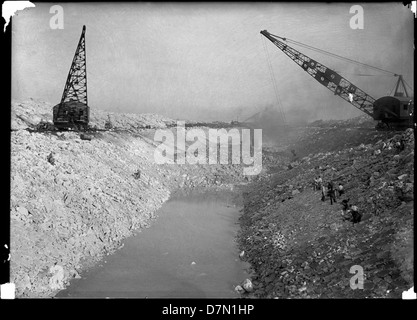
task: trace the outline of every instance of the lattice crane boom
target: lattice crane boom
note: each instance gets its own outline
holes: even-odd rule
[[[279,38],[285,41],[286,39],[272,35],[268,31],[264,30],[260,33],[267,38],[312,77],[317,81],[335,94],[370,116],[373,117],[373,107],[375,99],[356,86],[336,72],[313,59],[307,56],[278,39]]]
[[[85,39],[86,26],[83,26],[82,32],[78,43],[74,57],[71,64],[60,103],[53,107],[53,118],[54,126],[59,129],[69,129],[84,130],[88,128],[88,126],[90,115],[90,109],[88,105],[87,92],[86,54]]]
[[[86,61],[85,34],[86,28],[84,25],[82,31],[80,38],[73,60],[69,71],[65,86],[61,100],[61,103],[72,101],[77,101],[82,103],[88,106],[87,95],[87,84]]]

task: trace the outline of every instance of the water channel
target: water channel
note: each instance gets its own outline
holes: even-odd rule
[[[168,200],[157,213],[158,218],[147,228],[126,239],[122,248],[112,255],[107,256],[99,265],[90,269],[79,279],[72,280],[70,286],[58,293],[55,297],[85,297],[168,298],[239,298],[238,294],[233,289],[248,276],[249,265],[240,260],[235,237],[239,229],[238,220],[240,207],[236,196],[228,192],[200,193],[177,195]]]

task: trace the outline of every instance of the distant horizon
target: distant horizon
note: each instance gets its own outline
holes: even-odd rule
[[[168,118],[172,120],[185,121],[199,122],[206,123],[220,122],[229,123],[237,120],[231,119],[219,119],[209,120],[195,119],[177,118],[169,117],[159,113],[147,112],[123,112],[119,110],[111,111],[106,110],[89,106],[91,111],[97,110],[104,113],[110,114],[118,114],[147,115],[145,114],[157,115]],[[307,124],[312,123],[318,121],[345,121],[357,118],[367,117],[371,120],[372,118],[368,115],[362,112],[361,114],[350,117],[352,118],[340,119],[316,119],[312,120],[306,119],[298,119],[294,121],[289,122],[286,124]],[[22,103],[32,101],[35,103],[45,103],[51,106],[51,116],[52,114],[52,107],[59,103],[54,104],[50,102],[40,99],[36,99],[31,98],[27,99],[20,100],[12,99],[11,103]],[[256,123],[254,122],[246,122],[242,120],[237,121],[243,123]],[[280,122],[279,125],[283,125]]]

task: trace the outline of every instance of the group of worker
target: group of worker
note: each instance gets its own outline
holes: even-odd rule
[[[314,190],[321,190],[321,201],[325,201],[327,195],[330,200],[330,204],[333,205],[333,202],[336,203],[337,193],[339,198],[345,193],[344,186],[340,182],[336,190],[333,182],[329,181],[326,188],[325,184],[320,175],[318,178],[314,178]],[[351,222],[356,223],[360,222],[362,215],[358,211],[357,205],[352,205],[348,203],[350,199],[343,199],[342,202],[342,218]]]
[[[321,196],[322,194],[321,200],[325,202],[326,195],[329,196],[331,205],[333,205],[333,202],[337,203],[336,198],[338,192],[340,198],[344,193],[344,188],[342,184],[340,182],[337,190],[334,186],[333,182],[329,181],[327,185],[327,190],[320,175],[319,177],[314,179],[314,190],[321,190]]]

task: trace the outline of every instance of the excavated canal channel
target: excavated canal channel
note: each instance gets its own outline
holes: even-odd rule
[[[230,192],[195,193],[172,196],[157,213],[158,218],[150,227],[125,240],[123,247],[114,254],[106,257],[100,264],[84,273],[81,279],[72,280],[70,286],[58,293],[55,297],[93,297],[178,298],[228,298],[239,297],[233,288],[248,277],[249,265],[239,260],[237,244],[235,238],[239,228],[238,221],[240,210],[237,197]]]

